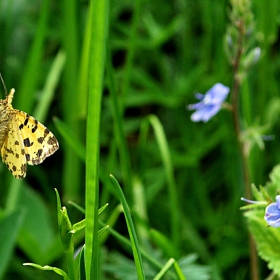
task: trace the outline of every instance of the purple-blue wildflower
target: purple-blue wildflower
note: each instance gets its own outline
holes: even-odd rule
[[[272,227],[280,227],[280,195],[277,195],[276,198],[276,203],[272,203],[267,206],[265,212],[265,217],[264,217],[268,225]]]
[[[221,108],[222,104],[227,97],[230,91],[229,87],[225,86],[221,83],[217,83],[205,93],[205,95],[198,93],[195,95],[197,99],[202,101],[195,104],[191,104],[187,106],[188,111],[189,110],[196,110],[191,116],[191,120],[195,122],[201,121],[206,122],[210,119],[216,114],[218,113]]]

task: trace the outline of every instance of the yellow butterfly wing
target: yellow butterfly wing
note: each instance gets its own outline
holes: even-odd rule
[[[1,149],[1,154],[3,162],[4,162],[9,170],[13,175],[14,177],[19,178],[24,178],[26,175],[26,161],[25,152],[23,144],[23,140],[18,132],[18,128],[17,127],[13,121],[12,120],[9,124],[7,134]]]
[[[1,150],[2,159],[15,178],[24,178],[26,174],[26,162],[30,165],[36,165],[42,163],[45,159],[47,157],[53,154],[59,147],[58,141],[55,137],[44,125],[37,121],[34,117],[30,116],[24,112],[14,109],[10,113],[10,120],[8,128],[8,132]]]

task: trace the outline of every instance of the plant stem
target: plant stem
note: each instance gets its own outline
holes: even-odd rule
[[[100,126],[101,104],[103,89],[103,81],[105,60],[106,48],[106,43],[108,31],[108,21],[109,1],[91,0],[90,7],[90,39],[89,70],[89,87],[87,112],[86,157],[86,213],[85,242],[86,246],[85,250],[86,278],[88,280],[99,279],[99,260],[98,231],[98,215],[99,193],[99,136]]]
[[[243,175],[243,179],[245,186],[245,194],[246,198],[250,199],[252,198],[251,187],[250,171],[249,162],[249,154],[246,152],[245,145],[241,138],[242,132],[239,115],[239,95],[241,82],[241,78],[239,74],[240,60],[243,53],[243,45],[245,33],[244,30],[244,23],[242,19],[240,21],[234,22],[238,30],[237,49],[236,55],[233,62],[232,61],[233,67],[234,79],[232,89],[232,111],[234,127],[236,134],[238,142],[241,158],[242,169]],[[258,271],[257,256],[256,248],[252,236],[249,236],[250,256],[251,279],[255,280],[259,279]]]
[[[68,273],[69,277],[71,280],[75,280],[76,279],[75,275],[74,262],[74,247],[73,240],[71,240],[71,244],[70,248],[66,251],[66,255],[68,268]]]

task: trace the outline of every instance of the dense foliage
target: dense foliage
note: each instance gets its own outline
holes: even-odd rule
[[[250,279],[249,237],[246,219],[239,208],[245,203],[239,199],[246,195],[240,151],[231,112],[223,109],[207,122],[192,122],[186,106],[196,102],[195,93],[205,93],[218,82],[229,87],[231,97],[236,73],[229,61],[229,42],[226,34],[230,34],[233,14],[233,5],[247,1],[164,0],[160,1],[127,0],[109,1],[107,10],[108,32],[106,37],[104,55],[93,60],[91,53],[95,52],[99,42],[90,36],[95,32],[94,17],[90,18],[90,1],[60,1],[42,0],[4,1],[0,2],[0,70],[8,89],[15,87],[14,107],[29,113],[47,126],[57,136],[61,149],[39,166],[28,167],[26,180],[15,180],[1,163],[0,276],[5,279],[62,279],[54,273],[21,265],[26,262],[57,267],[67,271],[67,263],[60,239],[57,218],[57,199],[53,188],[58,189],[62,205],[66,205],[71,222],[75,224],[84,218],[84,213],[68,203],[69,199],[84,208],[86,195],[87,176],[91,166],[85,165],[94,155],[87,142],[89,136],[99,136],[99,208],[108,203],[108,207],[99,215],[100,229],[109,223],[111,230],[105,230],[100,237],[98,251],[100,267],[96,268],[100,279],[137,279],[137,265],[128,241],[129,235],[127,227],[129,217],[123,215],[121,193],[108,174],[113,174],[121,187],[126,201],[130,209],[140,249],[146,279],[153,279],[170,259],[170,271],[161,279],[179,279],[181,270],[187,279]],[[245,35],[251,38],[246,47],[248,51],[258,47],[261,51],[260,55],[248,69],[241,69],[242,79],[239,90],[241,123],[244,131],[242,136],[249,144],[248,164],[251,182],[258,186],[267,182],[269,173],[280,161],[279,129],[280,95],[279,70],[280,60],[278,39],[280,2],[252,1],[252,18],[248,18],[251,31]],[[102,76],[105,68],[102,92],[100,129],[89,134],[87,117],[90,110],[98,110],[98,105],[88,95],[96,77]],[[85,243],[85,232],[81,230],[72,236],[76,251]],[[259,259],[260,280],[270,273],[266,262]],[[275,135],[268,140],[262,143],[260,135]],[[246,63],[255,57],[246,56]]]

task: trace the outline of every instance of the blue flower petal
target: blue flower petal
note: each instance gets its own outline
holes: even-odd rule
[[[195,95],[196,99],[201,100],[203,100],[205,96],[206,95],[204,95],[200,93],[196,93]]]
[[[207,106],[202,107],[204,108],[199,109],[191,115],[191,120],[195,122],[201,121],[206,122],[214,116],[221,108],[222,107],[218,106],[209,105]]]
[[[265,219],[269,226],[270,225],[272,227],[280,227],[280,209],[278,207],[277,203],[272,203],[266,207]]]
[[[230,90],[229,87],[222,85],[224,84],[218,83],[217,82],[211,89],[206,92],[205,97],[206,98],[207,96],[211,96],[211,103],[214,104],[221,104],[226,99],[228,95]]]
[[[188,105],[187,108],[189,110],[199,110],[199,109],[204,107],[205,105],[204,101],[203,101],[193,104]]]
[[[276,198],[277,207],[280,209],[280,195],[277,195]],[[280,211],[280,210],[279,209],[279,211]]]
[[[197,110],[191,116],[191,120],[195,122],[201,121],[206,122],[219,112],[220,109],[222,104],[226,98],[229,92],[229,88],[220,83],[216,83],[212,88],[207,91],[205,95],[203,95],[199,93],[196,94],[196,98],[201,101],[197,103],[188,105],[186,109],[193,110]]]

